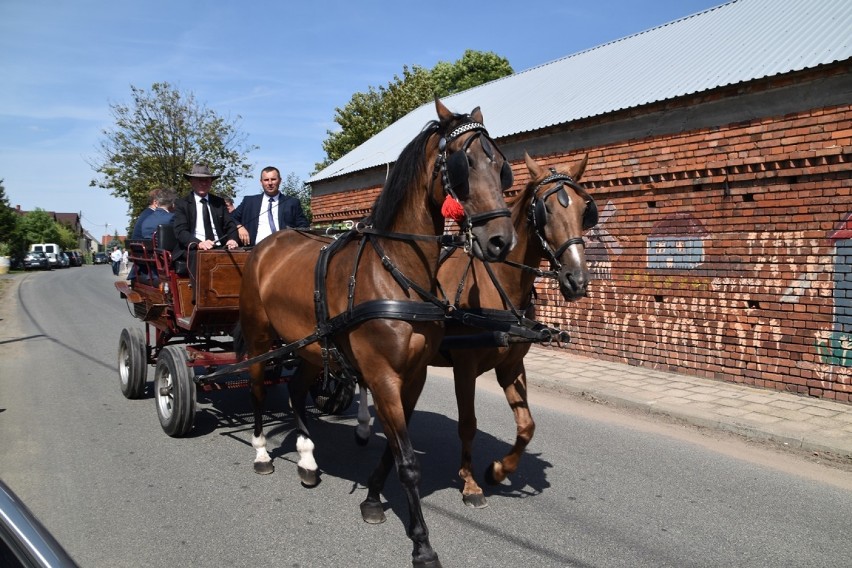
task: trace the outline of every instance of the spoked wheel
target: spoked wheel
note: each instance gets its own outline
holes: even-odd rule
[[[336,415],[341,414],[347,410],[352,403],[354,396],[355,386],[354,381],[339,377],[333,373],[329,373],[327,377],[320,376],[310,388],[310,393],[314,401],[314,406],[322,413],[332,415]]]
[[[118,351],[118,367],[121,391],[127,399],[138,399],[144,395],[147,378],[147,346],[144,334],[137,328],[129,330],[125,328],[121,332]]]
[[[157,412],[161,425],[165,433],[173,437],[179,437],[185,435],[192,429],[196,410],[196,388],[187,365],[188,360],[185,349],[180,346],[171,345],[165,347],[160,353],[155,370],[154,388]]]

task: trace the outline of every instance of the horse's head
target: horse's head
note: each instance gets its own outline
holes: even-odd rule
[[[468,115],[453,114],[436,98],[436,107],[439,118],[433,185],[433,202],[444,203],[442,214],[457,220],[469,239],[472,253],[479,259],[491,262],[503,260],[514,245],[517,237],[502,192],[512,186],[512,171],[509,163],[485,130],[481,111],[478,106]]]
[[[586,296],[589,279],[589,273],[586,261],[583,233],[598,223],[598,212],[594,200],[578,183],[586,167],[587,155],[566,173],[559,173],[553,168],[548,169],[540,165],[526,153],[525,159],[530,175],[530,181],[526,191],[531,192],[528,211],[528,220],[537,235],[553,269],[557,272],[560,291],[566,300],[573,300]]]

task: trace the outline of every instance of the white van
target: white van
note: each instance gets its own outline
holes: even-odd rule
[[[59,255],[62,251],[58,244],[52,243],[38,243],[30,245],[30,252],[44,252],[49,260],[51,268],[57,268],[61,266],[61,263],[59,259]]]

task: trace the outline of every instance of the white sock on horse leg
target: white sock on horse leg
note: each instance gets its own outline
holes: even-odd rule
[[[271,458],[268,453],[266,449],[266,440],[265,435],[262,434],[258,437],[252,436],[252,447],[256,450],[256,454],[255,463],[271,462]]]
[[[299,461],[297,465],[308,471],[316,471],[318,467],[313,455],[314,443],[310,439],[301,435],[297,439],[296,448],[300,456]]]

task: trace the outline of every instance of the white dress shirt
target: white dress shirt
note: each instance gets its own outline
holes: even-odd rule
[[[262,202],[260,214],[258,218],[258,227],[255,244],[259,243],[265,238],[271,235],[272,231],[268,221],[268,212],[270,205],[270,196],[264,195]],[[272,197],[272,215],[276,226],[275,229],[280,231],[278,209],[280,194]]]
[[[201,200],[202,198],[196,194],[194,195],[196,206],[196,216],[195,237],[201,241],[206,241],[204,224],[203,220],[204,210],[203,204]],[[214,234],[214,241],[217,241],[219,237],[215,224],[212,218],[212,210],[210,213],[210,219]],[[208,210],[210,209],[209,196],[208,198]]]

